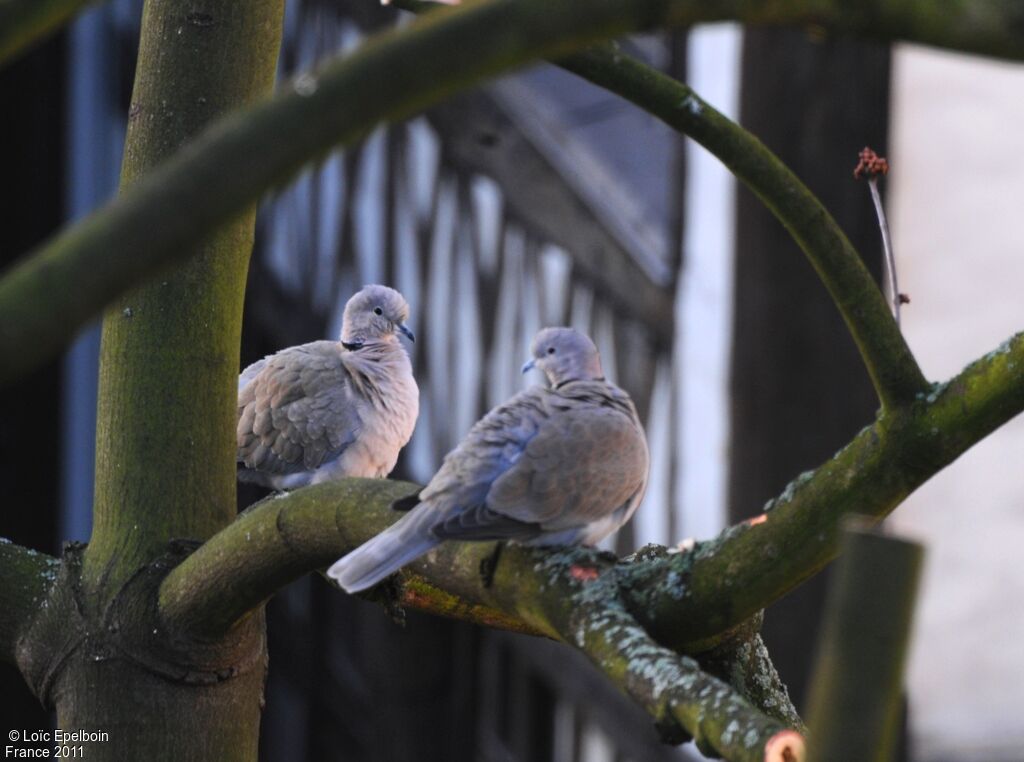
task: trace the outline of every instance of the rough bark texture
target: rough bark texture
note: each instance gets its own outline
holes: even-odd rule
[[[0,607],[6,613],[0,619],[0,660],[13,663],[19,643],[31,626],[33,617],[45,600],[57,575],[58,561],[52,557],[17,545],[0,537],[0,566],[3,570],[3,578],[0,587]]]
[[[877,404],[855,348],[813,270],[800,261],[792,238],[754,195],[741,188],[738,194],[735,310],[731,376],[732,415],[729,504],[731,522],[754,515],[796,475],[829,457],[873,416]],[[884,46],[837,38],[814,39],[800,31],[754,30],[744,35],[741,122],[756,135],[821,199],[875,278],[879,278],[881,261],[878,228],[866,187],[851,177],[858,151],[866,144],[885,151],[889,92],[889,49]],[[781,674],[800,707],[811,668],[807,656],[816,641],[828,574],[810,580],[766,611],[764,638]]]
[[[49,596],[16,650],[19,667],[37,696],[57,709],[59,726],[109,732],[109,741],[89,745],[85,757],[95,760],[145,759],[255,760],[266,651],[261,612],[254,612],[224,637],[200,643],[163,627],[157,616],[156,595],[159,583],[189,543],[170,543],[176,538],[204,541],[234,519],[233,437],[242,297],[253,232],[253,209],[218,230],[184,268],[135,289],[109,310],[104,323],[98,413],[97,468],[93,539],[87,549],[69,548]],[[283,6],[281,0],[237,4],[231,0],[212,0],[201,7],[178,0],[150,0],[146,6],[122,180],[128,187],[175,151],[217,116],[269,94],[274,78]]]

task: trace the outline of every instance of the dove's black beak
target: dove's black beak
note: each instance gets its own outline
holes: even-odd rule
[[[535,360],[531,359],[524,364],[521,369],[521,373],[524,374],[535,368]]]
[[[411,342],[415,342],[415,336],[413,332],[404,323],[400,323],[396,325],[396,329],[408,338]]]

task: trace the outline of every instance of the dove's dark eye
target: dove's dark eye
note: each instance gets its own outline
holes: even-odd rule
[[[373,312],[377,315],[382,315],[383,311],[381,307],[380,308],[379,306],[374,308]]]
[[[554,354],[556,350],[555,349],[554,347],[550,347],[546,350],[549,355]]]

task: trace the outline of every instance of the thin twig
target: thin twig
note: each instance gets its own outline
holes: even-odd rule
[[[887,174],[889,167],[887,160],[879,156],[870,147],[866,147],[860,152],[858,165],[854,170],[854,177],[858,179],[863,175],[867,178],[879,225],[882,239],[888,296],[892,313],[898,327],[900,324],[900,309],[902,304],[909,300],[899,291],[896,266],[887,219],[878,186],[878,176]]]
[[[900,308],[902,301],[898,286],[896,265],[892,248],[888,224],[878,186],[877,178],[871,177],[869,181],[869,187],[878,219],[881,234],[887,278],[887,288],[892,312],[897,325],[900,326]]]

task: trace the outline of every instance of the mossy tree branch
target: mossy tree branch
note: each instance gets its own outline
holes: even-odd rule
[[[509,546],[502,555],[491,587],[484,587],[478,570],[494,548],[491,543],[449,543],[415,564],[395,582],[369,594],[374,597],[437,614],[561,640],[582,650],[613,682],[645,708],[659,726],[680,740],[678,729],[731,760],[763,760],[768,742],[788,729],[786,723],[751,706],[738,689],[703,671],[697,662],[656,644],[625,606],[612,559],[580,547],[554,553]],[[167,628],[216,635],[244,614],[245,607],[314,567],[324,566],[385,527],[394,516],[385,506],[417,489],[414,485],[385,481],[353,479],[316,486],[264,500],[239,517],[237,523],[183,561],[165,580],[160,595],[161,615]],[[800,734],[791,734],[787,742],[795,755],[803,749]],[[220,584],[209,585],[211,571]]]
[[[678,657],[678,652],[700,652],[728,638],[731,630],[809,576],[837,554],[840,522],[851,513],[883,517],[914,489],[980,439],[1024,409],[1024,334],[1019,335],[904,408],[885,414],[821,468],[798,479],[770,505],[764,521],[739,525],[684,554],[650,550],[620,562],[581,548],[555,552],[515,547],[505,549],[490,588],[482,585],[478,569],[493,550],[489,543],[447,543],[414,563],[398,577],[391,594],[402,605],[485,624],[548,636],[575,644],[660,721],[668,716],[728,758],[746,759],[744,750],[730,747],[729,727],[749,729],[757,744],[765,743],[770,721],[745,705],[736,705],[746,719],[736,725],[720,724],[721,714],[709,715],[691,701],[709,676]],[[238,622],[282,585],[308,571],[322,567],[375,534],[394,519],[385,506],[415,489],[412,485],[368,480],[348,480],[299,490],[261,502],[207,542],[168,575],[160,588],[159,605],[165,626],[193,637],[218,637]],[[632,668],[629,644],[642,643],[639,673]],[[670,684],[678,689],[665,704],[659,700]],[[666,670],[674,673],[671,682],[659,678]],[[768,663],[751,652],[754,665]]]
[[[4,538],[0,538],[0,659],[14,665],[18,641],[30,626],[35,615],[56,578],[60,561],[52,557],[18,545]]]
[[[494,0],[436,12],[404,29],[388,32],[368,42],[350,57],[327,64],[316,76],[300,77],[297,88],[265,104],[223,120],[116,201],[50,241],[0,279],[0,353],[9,360],[0,371],[0,383],[20,375],[52,355],[94,314],[127,288],[188,257],[202,239],[223,222],[239,214],[265,191],[283,184],[306,163],[361,137],[380,121],[403,118],[472,83],[538,57],[563,56],[590,43],[657,24],[685,25],[708,20],[735,19],[764,24],[817,24],[889,38],[895,37],[1015,58],[1024,58],[1019,6],[1010,0],[950,3],[937,10],[904,0],[868,4],[847,0],[749,2],[678,0]],[[52,309],[52,294],[62,294],[61,309]]]
[[[748,617],[816,572],[837,555],[840,521],[848,514],[862,514],[876,520],[888,515],[907,496],[976,443],[1024,410],[1024,336],[1022,332],[904,408],[883,415],[828,461],[794,480],[781,495],[768,503],[760,523],[748,522],[727,529],[719,538],[656,564],[638,565],[632,577],[638,605],[649,615],[645,623],[658,640],[682,649],[701,648],[701,641]],[[676,596],[644,595],[643,590],[659,590],[675,581]]]
[[[695,654],[702,669],[730,684],[762,712],[777,719],[787,726],[805,734],[806,728],[790,698],[787,687],[781,680],[761,636],[763,613],[751,618],[732,630],[727,638],[710,650]]]
[[[736,691],[724,682],[703,671],[697,661],[657,644],[622,604],[615,581],[604,583],[599,579],[592,582],[581,580],[576,583],[577,592],[567,597],[561,608],[562,617],[551,617],[558,625],[562,637],[582,650],[608,678],[644,708],[666,735],[666,740],[678,742],[684,739],[672,735],[674,727],[682,728],[706,755],[720,756],[733,762],[802,762],[805,753],[802,735],[777,720],[756,710]],[[560,581],[589,568],[556,556],[549,556],[541,566],[550,577],[552,566],[560,570]]]
[[[847,514],[863,514],[875,519],[885,516],[911,492],[977,442],[1024,409],[1024,334],[1019,334],[903,410],[883,416],[821,467],[800,477],[769,505],[763,521],[742,523],[686,553],[644,553],[617,563],[595,556],[592,564],[612,566],[630,611],[658,642],[681,652],[700,652],[822,567],[838,553],[839,524]],[[389,481],[347,481],[303,489],[260,503],[206,543],[168,576],[160,591],[161,612],[168,625],[208,636],[223,632],[288,581],[323,566],[380,531],[395,518],[385,507],[414,488]],[[493,587],[484,590],[479,581],[479,563],[491,553],[490,544],[448,543],[412,565],[397,593],[402,603],[428,611],[557,637],[558,632],[531,608],[543,593],[535,567],[546,554],[510,546],[503,555]]]
[[[1024,59],[1024,34],[1021,23],[1024,13],[1016,0],[957,0],[940,5],[897,0],[867,4],[853,0],[789,0],[785,2],[749,2],[739,6],[722,0],[707,3],[707,20],[731,19],[750,23],[812,25],[838,33],[850,32],[886,41],[901,39],[967,52],[1018,60]],[[44,36],[53,33],[83,8],[98,0],[0,0],[0,64],[15,56]]]

